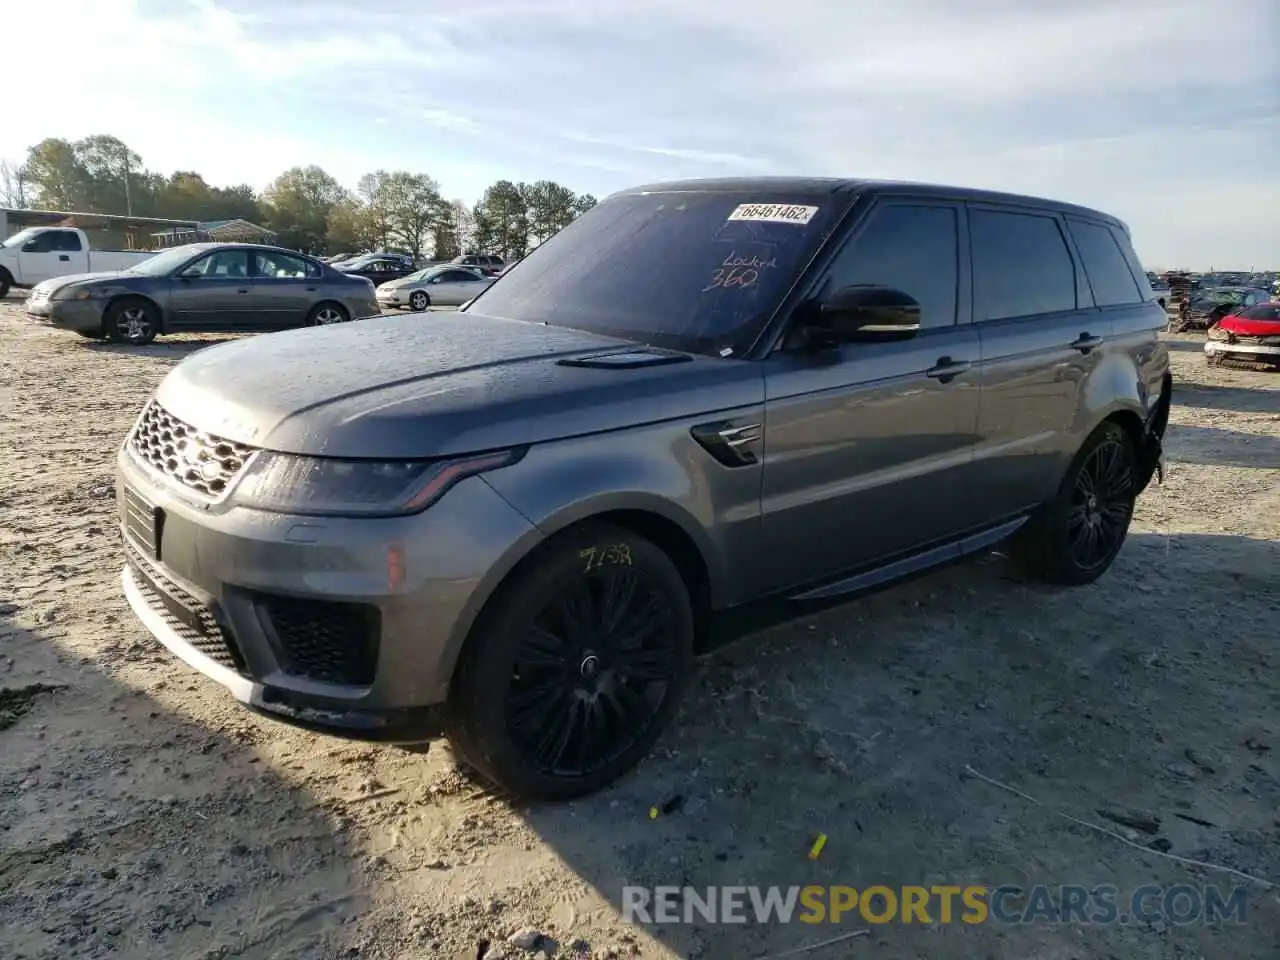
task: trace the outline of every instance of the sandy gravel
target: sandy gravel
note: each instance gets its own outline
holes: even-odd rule
[[[117,445],[149,392],[175,361],[210,340],[172,340],[137,350],[104,346],[26,324],[11,298],[0,312],[0,958],[463,958],[542,955],[749,958],[796,949],[862,925],[629,928],[618,915],[622,884],[1117,884],[1232,882],[1071,824],[1047,807],[1110,826],[1135,841],[1280,882],[1280,688],[1276,681],[1280,583],[1280,374],[1206,368],[1195,335],[1172,339],[1178,381],[1165,485],[1144,495],[1130,540],[1110,575],[1092,588],[1060,592],[1021,584],[997,555],[742,641],[702,662],[697,692],[658,754],[610,792],[567,806],[513,809],[456,773],[445,747],[422,754],[311,736],[240,711],[212,684],[178,665],[134,623],[121,596],[110,465]],[[802,957],[1064,960],[1071,958],[1275,958],[1280,940],[1280,895],[1253,885],[1243,926],[875,925],[866,937],[804,953]],[[1120,804],[1159,820],[1153,835],[1102,821],[1096,810]],[[964,773],[967,764],[1040,800],[1040,807]],[[526,952],[505,940],[529,927],[548,937]],[[646,811],[678,794],[684,806],[652,821]],[[805,856],[817,831],[830,837],[818,861]]]

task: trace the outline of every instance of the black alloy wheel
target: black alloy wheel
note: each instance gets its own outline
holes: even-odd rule
[[[530,624],[517,653],[506,702],[508,730],[520,750],[543,776],[587,777],[617,759],[644,738],[661,713],[665,699],[673,689],[679,657],[671,605],[655,585],[632,567],[613,564],[584,575],[577,583],[564,588]]]
[[[1128,446],[1120,437],[1108,436],[1093,448],[1076,474],[1070,507],[1067,514],[1067,530],[1073,561],[1083,571],[1090,571],[1109,562],[1118,550],[1127,532],[1133,509],[1133,465]]]
[[[694,620],[688,585],[670,557],[654,543],[631,531],[600,522],[589,522],[553,537],[516,568],[491,599],[471,632],[451,680],[446,712],[446,731],[458,758],[508,794],[525,799],[562,800],[598,791],[638,764],[673,718],[693,668]]]

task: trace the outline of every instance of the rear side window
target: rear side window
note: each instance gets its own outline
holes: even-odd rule
[[[958,264],[958,237],[956,211],[952,208],[939,206],[889,205],[875,208],[867,225],[838,255],[829,272],[831,290],[856,285],[884,286],[906,293],[920,304],[922,329],[954,326],[956,319]]]
[[[969,214],[973,271],[975,321],[994,320],[1074,310],[1076,306],[1076,286],[1074,264],[1056,219],[1042,215],[973,210]]]
[[[1104,226],[1068,218],[1068,227],[1077,246],[1085,272],[1093,293],[1095,304],[1100,307],[1140,303],[1143,298],[1122,252],[1110,230]]]
[[[1143,300],[1152,300],[1156,299],[1152,286],[1151,277],[1144,269],[1128,235],[1127,231],[1115,226],[1109,228],[1113,238],[1117,244],[1137,283]]]

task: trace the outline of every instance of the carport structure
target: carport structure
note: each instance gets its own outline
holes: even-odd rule
[[[196,221],[177,220],[65,211],[0,208],[0,239],[6,238],[21,230],[31,227],[52,226],[77,227],[85,231],[94,249],[152,250],[160,246],[155,239],[157,231],[197,229],[200,224]]]

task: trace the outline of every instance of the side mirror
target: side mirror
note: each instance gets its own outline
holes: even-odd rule
[[[855,285],[837,289],[820,304],[814,325],[830,337],[840,342],[867,339],[903,339],[913,337],[920,330],[920,305],[915,299],[901,290],[876,285]]]

